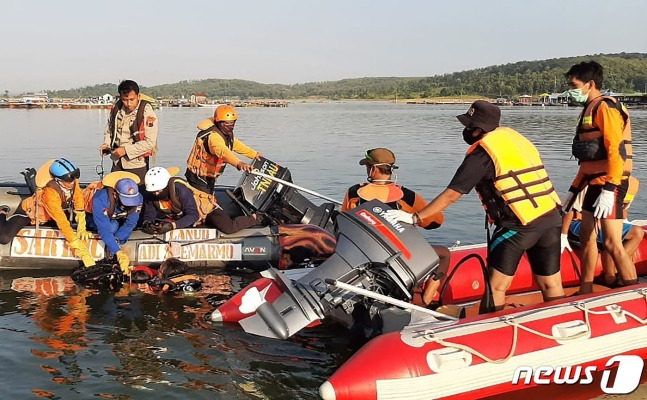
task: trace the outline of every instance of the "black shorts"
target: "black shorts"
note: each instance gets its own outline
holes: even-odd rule
[[[526,252],[533,274],[541,276],[550,276],[560,271],[560,238],[561,228],[558,224],[546,228],[534,230],[516,230],[498,226],[491,239],[488,256],[488,265],[507,276],[514,276],[524,252]]]
[[[624,179],[619,186],[618,185],[615,191],[615,205],[612,211],[605,219],[624,219],[623,214],[623,202],[628,189],[628,179]],[[594,205],[604,186],[598,185],[589,185],[582,203],[582,210],[588,211],[593,213],[595,209]]]

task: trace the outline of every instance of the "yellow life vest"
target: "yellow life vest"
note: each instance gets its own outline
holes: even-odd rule
[[[486,134],[483,138],[468,149],[468,154],[480,146],[490,155],[495,167],[495,176],[494,185],[498,194],[517,217],[524,226],[532,222],[538,218],[556,209],[561,202],[551,183],[538,151],[530,141],[513,129],[505,127],[500,127],[495,130]]]

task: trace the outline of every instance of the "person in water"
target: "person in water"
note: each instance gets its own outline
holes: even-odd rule
[[[96,229],[111,254],[115,256],[123,273],[127,275],[130,274],[130,259],[121,246],[126,243],[139,220],[143,202],[143,197],[138,188],[139,179],[136,175],[126,172],[113,172],[104,177],[101,189],[92,188],[92,183],[84,190],[92,192],[90,201],[86,202],[86,212],[91,213],[91,228]]]
[[[551,183],[538,151],[530,141],[513,129],[499,125],[501,112],[497,106],[485,101],[480,100],[473,103],[466,113],[456,117],[465,127],[462,134],[463,139],[469,146],[466,156],[446,189],[422,210],[412,214],[402,210],[391,210],[386,213],[398,221],[418,225],[427,218],[444,210],[465,194],[475,188],[485,208],[488,220],[496,226],[493,235],[488,242],[488,263],[494,310],[502,309],[505,303],[505,294],[511,283],[522,255],[526,253],[536,281],[545,301],[564,298],[560,272],[560,231],[561,227],[560,200]],[[491,311],[486,302],[486,293],[481,304],[481,312]]]
[[[172,177],[167,169],[162,167],[154,167],[145,174],[145,189],[151,196],[147,196],[144,205],[142,231],[153,234],[162,234],[174,229],[191,227],[203,224],[208,227],[213,227],[226,234],[231,234],[256,225],[260,223],[262,218],[256,213],[249,216],[239,216],[232,218],[217,204],[215,196],[195,189],[184,180],[176,177]],[[156,222],[157,213],[163,214],[164,220],[160,222]]]
[[[601,93],[604,75],[602,66],[595,61],[574,64],[565,75],[568,80],[570,100],[585,107],[580,115],[572,148],[573,156],[579,160],[579,169],[569,188],[564,205],[564,212],[569,212],[572,200],[576,194],[588,185],[588,190],[583,200],[581,226],[579,237],[582,244],[582,271],[580,293],[592,293],[593,283],[598,254],[596,239],[597,219],[604,239],[604,248],[613,261],[624,284],[629,285],[637,282],[637,273],[634,265],[622,244],[623,213],[621,208],[628,189],[628,179],[633,170],[632,160],[631,127],[629,114],[625,107],[615,98]]]
[[[149,159],[152,154],[157,151],[158,121],[152,106],[148,101],[140,99],[139,87],[137,83],[131,80],[123,80],[118,87],[119,98],[112,108],[105,131],[103,144],[99,148],[100,156],[110,155],[113,162],[111,171],[127,171],[133,173],[139,177],[142,183],[145,175],[149,168]]]
[[[365,166],[367,175],[367,181],[354,185],[347,190],[342,204],[341,211],[348,211],[367,201],[377,199],[393,208],[409,212],[416,212],[427,206],[427,201],[419,194],[405,187],[396,184],[395,171],[398,167],[395,164],[395,155],[391,150],[384,148],[374,148],[366,151],[364,157],[359,161],[359,165]],[[441,278],[445,276],[449,267],[450,259],[450,252],[445,246],[432,245],[440,260],[439,266],[425,285],[422,298],[425,304],[430,304],[441,282]],[[435,229],[441,226],[444,219],[442,212],[431,215],[418,225],[425,229]]]
[[[35,194],[23,200],[18,208],[11,217],[7,218],[7,214],[9,210],[7,206],[0,206],[0,220],[0,244],[8,244],[21,229],[29,225],[46,224],[53,221],[64,237],[69,248],[73,250],[75,255],[81,259],[85,267],[95,266],[95,261],[91,255],[85,242],[93,236],[86,228],[86,218],[83,195],[79,185],[80,170],[74,163],[64,158],[58,158],[47,163],[38,170],[37,183],[38,188]],[[73,216],[77,219],[77,229],[75,233],[70,222]],[[41,187],[39,181],[42,175],[46,183]]]
[[[571,211],[562,215],[561,253],[566,249],[572,251],[569,240],[574,241],[577,245],[581,246],[579,236],[581,228],[581,215],[582,203],[587,191],[586,186],[576,197],[571,207]],[[598,230],[596,237],[596,243],[601,252],[601,257],[603,270],[603,274],[594,280],[595,283],[613,287],[623,286],[624,284],[619,276],[617,276],[617,270],[612,258],[608,252],[604,251],[604,239],[602,230]],[[622,240],[624,249],[631,258],[634,255],[640,245],[644,236],[644,228],[627,222],[623,222]],[[628,210],[639,189],[639,181],[633,177],[629,177],[628,191],[623,203],[623,218],[627,221],[628,214]]]
[[[234,137],[234,126],[239,116],[233,106],[225,105],[217,107],[212,118],[207,119],[198,124],[199,131],[187,161],[186,179],[193,187],[207,193],[211,194],[218,178],[224,171],[227,163],[244,172],[251,172],[252,165],[241,161],[235,154],[239,154],[248,158],[260,160],[262,156],[261,153],[249,147],[237,138]]]

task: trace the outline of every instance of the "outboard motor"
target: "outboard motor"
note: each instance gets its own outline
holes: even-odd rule
[[[320,206],[315,205],[294,188],[286,186],[269,178],[251,174],[243,174],[234,192],[235,197],[245,206],[253,211],[259,211],[270,215],[283,223],[290,224],[311,224],[332,231],[333,227],[331,216],[335,205],[331,203],[325,203]],[[266,158],[259,160],[254,160],[252,166],[254,170],[274,177],[292,183],[290,171]]]
[[[246,332],[268,337],[285,339],[315,321],[329,317],[352,326],[354,310],[361,305],[370,309],[373,301],[346,290],[327,284],[331,280],[348,284],[400,300],[411,301],[413,289],[426,280],[439,262],[438,255],[414,226],[384,219],[384,213],[391,208],[379,201],[373,200],[347,212],[338,214],[335,221],[337,242],[334,254],[319,266],[297,280],[292,281],[278,271],[274,271],[274,278],[283,293],[272,303],[262,301],[257,305],[256,314],[239,321]]]

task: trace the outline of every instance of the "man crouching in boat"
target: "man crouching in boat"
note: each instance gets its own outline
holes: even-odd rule
[[[68,247],[74,250],[74,254],[81,259],[85,267],[95,266],[95,262],[90,253],[85,242],[93,235],[86,230],[86,218],[83,195],[79,185],[80,169],[74,164],[63,157],[49,162],[40,168],[36,178],[38,190],[34,195],[22,201],[21,205],[8,220],[5,215],[0,215],[0,244],[7,244],[24,227],[30,225],[43,224],[53,220],[66,240]],[[70,223],[72,211],[76,217],[77,229],[76,234]],[[44,177],[43,186],[39,181]]]
[[[348,188],[340,211],[348,211],[367,201],[377,199],[393,208],[407,212],[418,212],[427,205],[427,201],[419,194],[407,188],[396,184],[393,178],[394,170],[398,168],[395,164],[396,159],[393,152],[385,148],[374,148],[366,151],[364,158],[359,161],[359,165],[366,165],[367,181]],[[425,285],[424,291],[422,295],[423,302],[427,305],[431,302],[441,283],[441,279],[446,275],[450,261],[450,252],[445,246],[432,245],[439,258],[439,265]],[[442,212],[430,216],[418,225],[425,229],[435,229],[441,226],[444,219]]]
[[[127,254],[120,246],[128,240],[139,219],[143,201],[143,197],[138,188],[139,177],[133,173],[122,171],[116,171],[105,176],[101,182],[93,182],[83,191],[86,198],[86,212],[91,213],[91,227],[97,230],[101,238],[106,245],[111,254],[115,256],[120,268],[125,275],[130,275],[130,260]]]
[[[467,112],[457,117],[464,126],[463,139],[470,146],[464,159],[447,188],[428,205],[417,213],[410,214],[400,210],[388,211],[395,219],[417,225],[430,216],[441,212],[473,188],[478,192],[490,222],[496,225],[492,238],[488,242],[488,265],[495,310],[503,309],[505,301],[505,294],[511,283],[522,255],[526,251],[533,274],[545,301],[564,297],[560,271],[560,232],[561,228],[560,201],[550,181],[538,151],[530,141],[511,128],[499,126],[501,112],[498,106],[480,100],[473,103]],[[487,312],[486,301],[481,301],[480,313]]]
[[[243,229],[257,225],[258,221],[257,213],[247,216],[230,217],[223,209],[218,206],[214,196],[191,187],[187,182],[180,178],[172,177],[168,170],[162,167],[154,167],[145,174],[145,188],[151,195],[144,201],[144,212],[142,230],[150,234],[162,234],[174,229],[191,227],[202,224],[215,228],[226,234],[231,234]],[[156,217],[159,211],[164,215],[165,220],[156,224]]]

